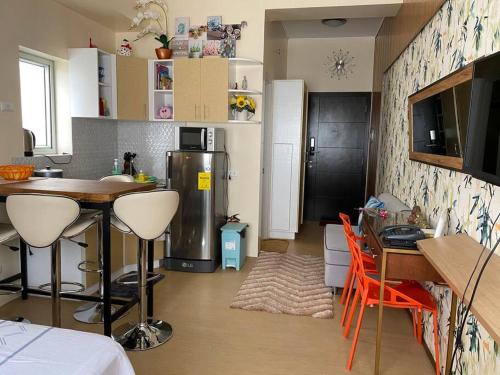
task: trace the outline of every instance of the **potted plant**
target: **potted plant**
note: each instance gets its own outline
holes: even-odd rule
[[[156,54],[159,59],[170,59],[172,52],[170,48],[170,43],[174,38],[168,38],[167,12],[168,10],[167,6],[163,0],[137,0],[135,7],[138,11],[131,24],[130,29],[133,30],[141,29],[137,35],[135,41],[139,40],[146,36],[151,34],[155,36],[155,39],[161,43],[163,46],[155,49]],[[164,23],[164,28],[161,21],[162,15],[158,12],[154,10],[154,6],[160,9],[163,15]]]
[[[256,107],[256,103],[254,99],[250,97],[243,95],[237,96],[232,96],[230,102],[230,107],[232,111],[234,119],[238,121],[248,121],[255,113]]]

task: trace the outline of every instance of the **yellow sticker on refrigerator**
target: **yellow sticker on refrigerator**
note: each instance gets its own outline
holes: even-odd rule
[[[198,190],[210,190],[211,188],[211,172],[198,172]]]

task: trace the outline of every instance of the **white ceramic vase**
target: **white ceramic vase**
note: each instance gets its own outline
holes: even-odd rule
[[[240,121],[248,121],[249,116],[248,115],[248,111],[246,110],[242,110],[244,111],[235,111],[235,120]]]

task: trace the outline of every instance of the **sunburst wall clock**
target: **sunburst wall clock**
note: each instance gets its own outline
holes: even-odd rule
[[[337,51],[333,50],[331,54],[327,56],[324,64],[327,72],[333,80],[335,77],[339,80],[344,78],[347,79],[349,75],[354,73],[353,69],[355,66],[354,57],[350,55],[349,51],[344,51],[341,49]]]

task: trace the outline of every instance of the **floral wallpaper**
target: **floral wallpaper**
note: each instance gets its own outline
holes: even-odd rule
[[[381,131],[377,185],[377,192],[390,192],[410,206],[420,205],[434,227],[442,211],[450,208],[448,233],[465,232],[483,244],[491,234],[490,247],[500,235],[492,224],[500,210],[500,187],[473,178],[469,175],[409,160],[407,104],[408,96],[480,57],[500,50],[500,0],[448,0],[386,73],[384,78]],[[474,317],[470,315],[463,333],[463,350],[458,353],[452,372],[457,375],[484,375],[500,373],[500,355],[498,345]],[[446,360],[451,299],[451,292],[449,288],[428,283],[427,287],[437,300],[439,308],[440,353],[443,373]],[[427,315],[424,320],[426,345],[433,349],[433,327],[431,317]]]

